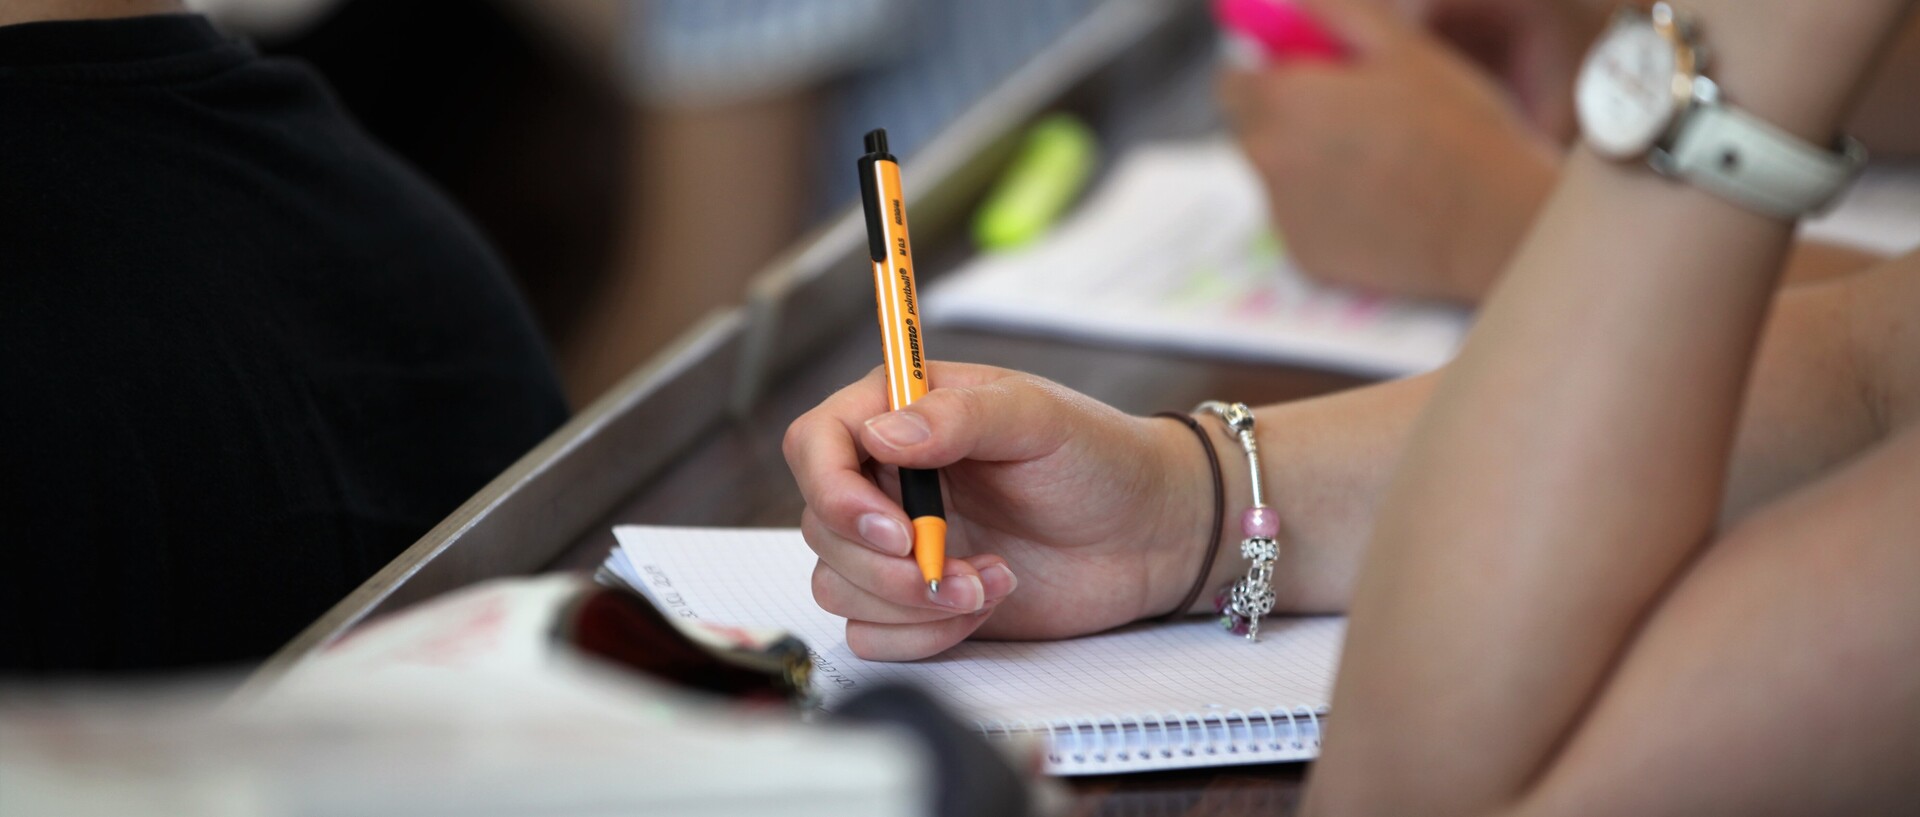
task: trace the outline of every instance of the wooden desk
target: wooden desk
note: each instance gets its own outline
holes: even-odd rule
[[[593,569],[613,546],[612,525],[626,523],[733,526],[796,525],[802,506],[778,447],[790,420],[877,364],[878,346],[862,220],[851,207],[760,274],[745,305],[715,314],[535,449],[281,650],[255,675],[263,684],[367,618],[485,579],[544,571]],[[1110,156],[1142,140],[1203,134],[1219,127],[1210,99],[1214,37],[1199,4],[1178,0],[1131,0],[1107,4],[957,122],[903,167],[923,282],[930,282],[966,259],[965,216],[1002,168],[1023,127],[1048,110],[1071,110],[1096,127]],[[1300,398],[1355,385],[1356,379],[1321,372],[1124,350],[934,327],[928,341],[937,358],[985,363],[1034,372],[1134,413],[1182,408],[1214,396],[1261,403]],[[1285,814],[1297,797],[1303,767],[1283,765],[1074,780],[1075,814]]]
[[[1306,768],[1305,764],[1279,764],[1275,765],[1074,779],[1070,783],[1075,797],[1068,813],[1074,817],[1197,817],[1236,815],[1286,816],[1294,813],[1300,800]]]

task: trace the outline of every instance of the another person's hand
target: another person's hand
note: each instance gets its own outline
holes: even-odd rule
[[[1222,78],[1222,100],[1241,146],[1263,178],[1274,221],[1290,253],[1306,272],[1323,280],[1391,293],[1475,302],[1486,292],[1554,183],[1558,170],[1558,149],[1531,130],[1489,77],[1442,43],[1367,0],[1315,0],[1302,4],[1351,47],[1345,63],[1290,62],[1255,71],[1229,70]]]
[[[1587,49],[1607,23],[1611,0],[1392,0],[1403,17],[1431,31],[1487,71],[1501,83],[1535,131],[1559,143],[1572,139],[1575,129],[1572,96],[1573,84]]]
[[[883,373],[878,369],[794,421],[786,436],[784,452],[807,505],[800,528],[820,559],[813,578],[814,596],[824,609],[848,618],[847,643],[856,654],[869,659],[908,660],[933,655],[974,634],[1007,639],[1059,638],[1095,632],[1171,611],[1193,581],[1212,522],[1209,468],[1191,431],[1170,420],[1133,417],[1039,377],[978,365],[932,363],[932,380],[940,386],[902,412],[887,412]],[[897,502],[897,466],[940,468],[947,492],[948,558],[938,600],[930,597],[909,549],[909,522]]]

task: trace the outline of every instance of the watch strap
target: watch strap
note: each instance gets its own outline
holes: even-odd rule
[[[1722,197],[1765,214],[1790,219],[1817,212],[1833,202],[1858,173],[1865,160],[1865,152],[1856,141],[1844,138],[1838,150],[1823,150],[1731,105],[1708,104],[1691,107],[1667,152],[1665,170]]]

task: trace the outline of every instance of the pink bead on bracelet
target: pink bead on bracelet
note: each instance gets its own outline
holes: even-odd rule
[[[1205,401],[1195,411],[1219,417],[1244,450],[1251,473],[1252,506],[1242,514],[1241,525],[1245,538],[1241,544],[1241,553],[1250,563],[1246,576],[1221,589],[1215,599],[1215,610],[1221,615],[1220,624],[1232,633],[1245,635],[1249,641],[1257,641],[1260,620],[1274,609],[1276,599],[1272,586],[1273,567],[1278,555],[1279,518],[1276,512],[1266,505],[1252,410],[1242,402],[1229,404],[1216,401]]]

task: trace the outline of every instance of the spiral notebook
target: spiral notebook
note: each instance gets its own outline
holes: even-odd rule
[[[734,625],[784,628],[802,637],[813,651],[815,686],[827,710],[858,690],[889,682],[907,682],[933,690],[969,717],[990,739],[1037,738],[1047,741],[1049,772],[1062,775],[1103,774],[1304,760],[1316,757],[1344,631],[1344,619],[1333,617],[1268,619],[1257,644],[1230,636],[1205,617],[1174,624],[1141,625],[1056,643],[968,641],[935,658],[909,663],[868,662],[854,657],[844,643],[844,620],[820,610],[811,597],[810,576],[816,559],[794,529],[727,529],[624,526],[614,529],[619,543],[604,570],[639,590],[669,614]]]

